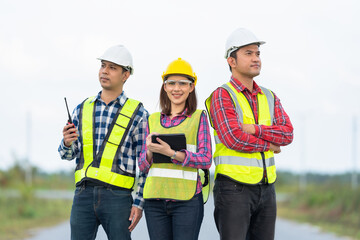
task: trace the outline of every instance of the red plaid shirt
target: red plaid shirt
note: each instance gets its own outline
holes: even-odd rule
[[[275,100],[275,104],[273,125],[269,126],[259,125],[254,125],[256,131],[254,135],[248,134],[243,131],[230,95],[224,88],[219,88],[214,91],[213,96],[211,101],[210,114],[212,121],[220,139],[223,144],[230,149],[248,153],[255,152],[263,152],[269,150],[270,143],[280,146],[284,146],[290,144],[293,139],[293,127],[288,116],[282,106],[278,97],[274,93]],[[242,92],[248,100],[255,116],[256,123],[258,119],[258,110],[257,93],[263,93],[254,80],[253,91],[251,92],[239,81],[232,77],[230,82],[238,92]]]

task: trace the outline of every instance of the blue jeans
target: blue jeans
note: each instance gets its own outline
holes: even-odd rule
[[[100,186],[89,186],[83,187],[76,187],[71,213],[70,223],[71,227],[71,240],[92,240],[96,238],[98,227],[101,224],[106,232],[108,239],[115,240],[130,240],[131,238],[128,228],[130,224],[129,217],[133,201],[130,190],[116,190]]]
[[[215,221],[221,240],[273,240],[274,238],[276,215],[276,198],[274,184],[254,185],[246,185],[234,182],[223,177],[220,177],[215,180],[214,190],[213,188],[215,206],[214,215]]]
[[[197,240],[204,214],[204,209],[202,193],[195,195],[190,201],[177,201],[155,200],[146,200],[144,209],[147,226],[149,234],[151,240]]]

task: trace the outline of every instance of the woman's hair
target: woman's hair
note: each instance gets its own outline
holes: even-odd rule
[[[163,83],[161,88],[160,95],[160,107],[163,113],[167,115],[171,115],[171,102],[168,96],[167,97],[167,93],[164,89],[164,83]],[[189,115],[193,114],[196,111],[197,107],[197,100],[195,88],[194,86],[194,90],[191,92],[186,100],[185,107],[181,112],[185,110],[186,107],[187,111],[186,114]],[[191,78],[187,78],[192,81],[194,80]],[[169,76],[168,76],[163,80],[165,81]]]

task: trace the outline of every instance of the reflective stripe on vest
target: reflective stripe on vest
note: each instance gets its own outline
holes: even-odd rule
[[[142,104],[138,101],[131,99],[127,99],[123,107],[120,108],[115,116],[106,136],[100,148],[99,152],[95,155],[94,132],[95,105],[94,96],[84,101],[81,108],[79,118],[79,124],[80,134],[82,134],[82,150],[80,159],[75,172],[75,183],[77,184],[86,179],[94,179],[112,185],[123,188],[130,189],[134,186],[135,174],[125,172],[118,167],[118,155],[128,132],[137,113]]]
[[[214,159],[216,167],[215,172],[215,179],[218,173],[225,175],[236,181],[248,184],[257,184],[262,180],[264,173],[264,169],[266,169],[269,184],[275,182],[276,178],[276,170],[275,166],[274,155],[272,151],[251,153],[244,153],[227,148],[224,144],[222,144],[214,129],[214,133],[216,148],[214,155]],[[239,122],[246,124],[255,124],[268,126],[272,125],[274,113],[274,97],[271,91],[265,88],[261,87],[263,94],[259,93],[257,94],[258,104],[258,122],[256,122],[253,112],[249,103],[245,96],[240,91],[240,93],[229,83],[220,86],[226,90],[227,90],[232,99],[236,111],[239,117]],[[206,104],[209,115],[212,95],[206,100]],[[212,121],[211,124],[213,126]]]
[[[149,170],[148,177],[156,177],[175,178],[189,180],[197,180],[197,172],[181,171],[183,170],[173,169],[154,168],[152,168],[150,172]]]
[[[184,200],[190,200],[195,195],[197,183],[198,175],[197,169],[171,163],[153,163],[149,171],[145,184],[143,193],[144,199],[161,199]],[[168,128],[162,127],[160,117],[162,113],[154,113],[149,116],[149,132],[156,132],[160,134],[164,133],[168,134],[181,133],[185,134],[187,146],[187,150],[194,152],[197,152],[197,141],[198,129],[202,110],[196,110],[191,116],[186,118],[183,122],[176,126]]]

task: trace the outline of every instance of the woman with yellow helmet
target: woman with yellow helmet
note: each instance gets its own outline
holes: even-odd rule
[[[211,164],[212,155],[210,134],[208,121],[203,110],[197,110],[197,100],[195,90],[197,77],[189,63],[179,58],[169,64],[162,76],[163,83],[160,93],[160,102],[161,112],[150,114],[147,130],[142,152],[139,159],[139,169],[147,174],[143,195],[145,200],[144,209],[150,239],[163,240],[187,240],[198,239],[200,228],[204,213],[203,202],[207,200],[209,188],[208,174],[203,179],[200,175],[204,172],[208,173]],[[163,134],[185,135],[184,149],[172,149],[170,141],[175,141],[175,145],[183,140],[167,140],[162,138]],[[163,157],[160,161],[156,158],[159,154]]]

